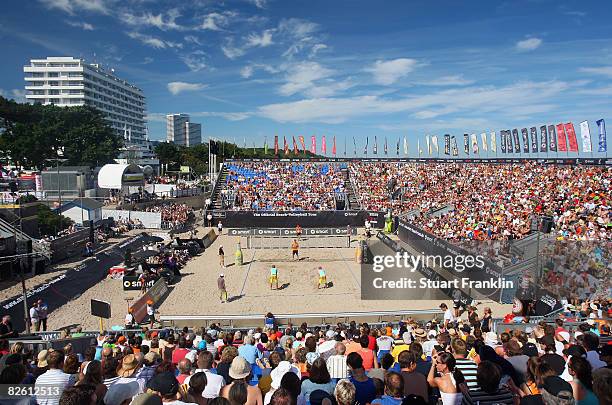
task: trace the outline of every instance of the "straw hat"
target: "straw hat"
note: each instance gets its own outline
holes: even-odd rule
[[[123,358],[121,366],[117,372],[118,377],[128,377],[132,375],[138,366],[138,361],[133,354],[128,354]]]
[[[251,372],[251,367],[247,360],[242,357],[236,356],[232,361],[229,371],[229,375],[231,378],[239,380],[247,377]]]
[[[46,359],[48,352],[47,350],[43,350],[39,352],[37,356],[37,365],[39,368],[43,368],[48,366],[47,359]]]

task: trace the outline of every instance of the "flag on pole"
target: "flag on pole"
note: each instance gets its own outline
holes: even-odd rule
[[[299,141],[304,154],[306,154],[305,141],[304,137],[303,136],[299,136]]]
[[[521,130],[521,134],[523,142],[523,152],[525,153],[529,153],[529,137],[527,128],[522,128]]]
[[[286,140],[286,136],[283,136],[284,146],[284,152],[286,156],[289,152],[289,145],[287,141]]]
[[[496,135],[495,131],[491,131],[490,136],[491,140],[491,151],[497,153],[497,144]]]
[[[267,155],[268,153],[267,137],[265,137],[264,144],[264,155]]]
[[[506,130],[502,130],[501,132],[500,130],[500,150],[502,154],[508,153],[507,152],[507,137]]]
[[[565,131],[563,124],[556,124],[558,152],[567,152],[567,139]]]
[[[322,151],[323,155],[326,155],[327,151],[326,141],[326,137],[324,134],[322,137]]]
[[[464,152],[467,156],[468,155],[470,154],[469,141],[469,134],[465,133],[464,136]]]
[[[368,147],[369,137],[366,137],[366,142],[364,151],[364,155],[367,155],[368,153]]]
[[[400,154],[400,138],[398,138],[396,146],[396,155],[399,156]]]
[[[403,140],[404,146],[404,154],[407,155],[408,155],[408,145],[406,136],[405,135]]]
[[[418,139],[417,142],[417,147],[419,156],[421,156],[423,152],[420,145],[420,139]]]
[[[476,155],[479,153],[479,148],[478,143],[477,136],[474,132],[474,134],[471,134],[471,138],[472,150],[473,154]]]
[[[355,137],[353,136],[354,151],[354,155],[355,157],[357,153],[357,149]]]
[[[316,146],[316,136],[311,136],[311,152],[312,154],[316,154],[317,149]]]
[[[431,139],[433,147],[438,155],[439,151],[438,139],[437,135],[433,135]]]
[[[537,129],[536,127],[532,127],[530,128],[531,140],[531,153],[537,153],[538,151],[538,144],[537,133]]]
[[[546,125],[542,125],[541,127],[540,125],[540,152],[543,153],[547,153],[548,149],[548,138],[547,129]]]
[[[483,152],[487,152],[488,150],[487,134],[485,133],[481,133],[481,140],[482,148]]]
[[[274,139],[274,151],[275,155],[278,155],[279,149],[279,147],[278,136],[275,136]]]
[[[377,155],[377,138],[375,135],[373,150],[373,154]]]
[[[255,156],[256,152],[256,146],[254,140],[253,142],[253,153]]]
[[[429,135],[426,135],[426,145],[429,157],[430,155],[431,157],[431,144]]]
[[[458,148],[457,141],[455,136],[452,136],[452,155],[454,156],[458,156]]]
[[[450,134],[445,134],[444,137],[444,154],[446,155],[450,155]]]
[[[385,135],[384,148],[384,154],[387,155],[388,153],[387,141],[387,137]]]
[[[332,153],[332,154],[335,158],[336,154],[336,138],[334,134],[333,138]]]
[[[598,142],[598,152],[607,152],[607,142],[606,137],[605,120],[601,119],[597,121],[596,122],[599,131]]]
[[[549,151],[553,152],[557,152],[557,136],[556,132],[555,125],[549,125],[548,128]]]
[[[512,135],[514,142],[514,152],[517,153],[521,153],[520,141],[519,139],[518,128],[517,130],[516,128],[512,130]]]
[[[583,147],[583,152],[592,152],[592,146],[589,126],[588,121],[584,121],[580,123],[581,136]]]
[[[569,122],[564,125],[565,131],[567,133],[569,150],[571,152],[578,152],[578,147],[577,138],[573,124],[573,123]]]
[[[299,154],[298,147],[295,137],[296,136],[292,136],[293,144],[293,146],[294,154],[297,155]]]

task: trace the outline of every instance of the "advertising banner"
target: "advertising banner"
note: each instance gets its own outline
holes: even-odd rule
[[[295,228],[298,224],[303,228],[314,228],[345,227],[349,225],[352,227],[363,227],[366,220],[369,220],[374,228],[382,228],[384,225],[384,213],[371,211],[213,211],[213,218],[222,220],[223,225],[228,228]]]

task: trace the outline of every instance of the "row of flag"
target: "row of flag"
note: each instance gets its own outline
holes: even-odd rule
[[[505,130],[499,131],[499,150],[502,154],[517,153],[579,152],[578,138],[573,123],[564,123],[519,129]],[[475,155],[489,151],[498,154],[498,141],[496,131],[488,133],[482,132],[479,137],[475,134],[463,134],[463,150],[466,155]],[[307,150],[304,136],[292,137],[292,146],[284,135],[282,149],[287,156],[291,150],[296,155]],[[590,129],[588,121],[584,121],[579,124],[582,147],[582,152],[589,153],[593,152]],[[604,118],[596,121],[598,129],[597,152],[607,152],[606,131]],[[458,156],[459,152],[457,138],[445,133],[443,154],[447,155]],[[440,154],[439,141],[437,134],[425,137],[425,149],[428,155]],[[319,150],[323,155],[327,155],[327,140],[325,134],[321,138],[321,144],[319,149],[316,136],[311,136],[309,151],[315,155]],[[279,137],[274,136],[274,152],[277,156],[280,150]],[[333,135],[331,151],[332,156],[337,156],[336,137]],[[371,149],[374,155],[378,155],[378,141],[376,135]],[[406,136],[403,136],[403,154],[408,155],[408,142]],[[419,137],[417,143],[418,156],[425,154]],[[401,142],[400,137],[395,145],[396,155],[400,156]],[[384,155],[390,154],[386,136],[384,142]],[[369,151],[369,137],[366,137],[364,152],[366,156]],[[357,155],[357,144],[354,136],[353,143],[354,155]],[[264,143],[264,153],[268,153],[267,138]],[[346,155],[346,140],[345,138],[344,155]]]

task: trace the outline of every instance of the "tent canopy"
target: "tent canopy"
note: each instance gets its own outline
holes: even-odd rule
[[[101,168],[98,174],[98,187],[105,189],[121,189],[127,186],[144,186],[144,177],[143,170],[138,165],[132,164],[107,164]]]

